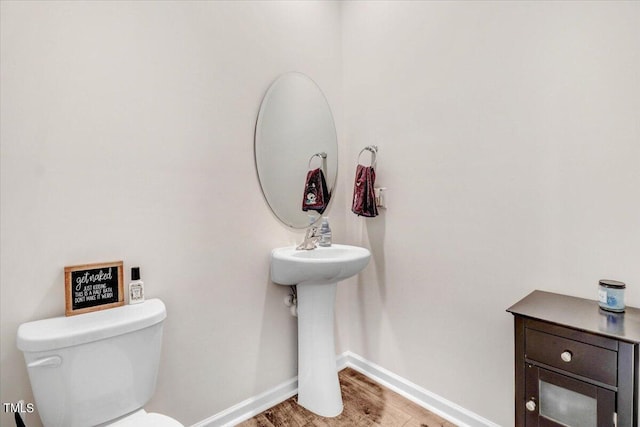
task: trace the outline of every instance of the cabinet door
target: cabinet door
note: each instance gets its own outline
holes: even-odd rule
[[[526,398],[524,403],[526,408],[526,427],[614,427],[615,399],[615,392],[531,365],[527,365],[526,374]]]

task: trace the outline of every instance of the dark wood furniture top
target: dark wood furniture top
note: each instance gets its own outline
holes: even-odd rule
[[[507,311],[518,315],[551,323],[618,340],[635,344],[640,343],[640,309],[627,306],[624,313],[614,313],[600,309],[597,301],[536,290],[511,307]]]

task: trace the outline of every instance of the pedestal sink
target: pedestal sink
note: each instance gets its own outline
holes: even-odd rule
[[[357,274],[368,264],[371,255],[369,250],[355,246],[334,244],[329,247],[321,247],[311,250],[298,250],[293,246],[274,249],[271,255],[271,278],[273,282],[283,285],[297,285],[298,321],[298,404],[321,416],[334,417],[342,412],[343,406],[337,372],[334,336],[334,310],[337,282]]]

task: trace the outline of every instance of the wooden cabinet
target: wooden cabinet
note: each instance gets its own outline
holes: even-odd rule
[[[600,309],[596,301],[540,291],[535,291],[507,310],[514,315],[515,331],[515,413],[516,427],[638,427],[638,393],[640,330],[640,309],[628,307],[624,313],[612,313]]]

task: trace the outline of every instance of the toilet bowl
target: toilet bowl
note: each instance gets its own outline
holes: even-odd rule
[[[164,303],[158,299],[151,299],[139,304],[129,305],[67,317],[63,316],[25,323],[18,328],[17,345],[23,352],[36,405],[36,409],[45,427],[85,427],[90,426],[147,427],[184,427],[179,422],[167,416],[144,411],[143,407],[151,398],[155,390],[166,309]]]

